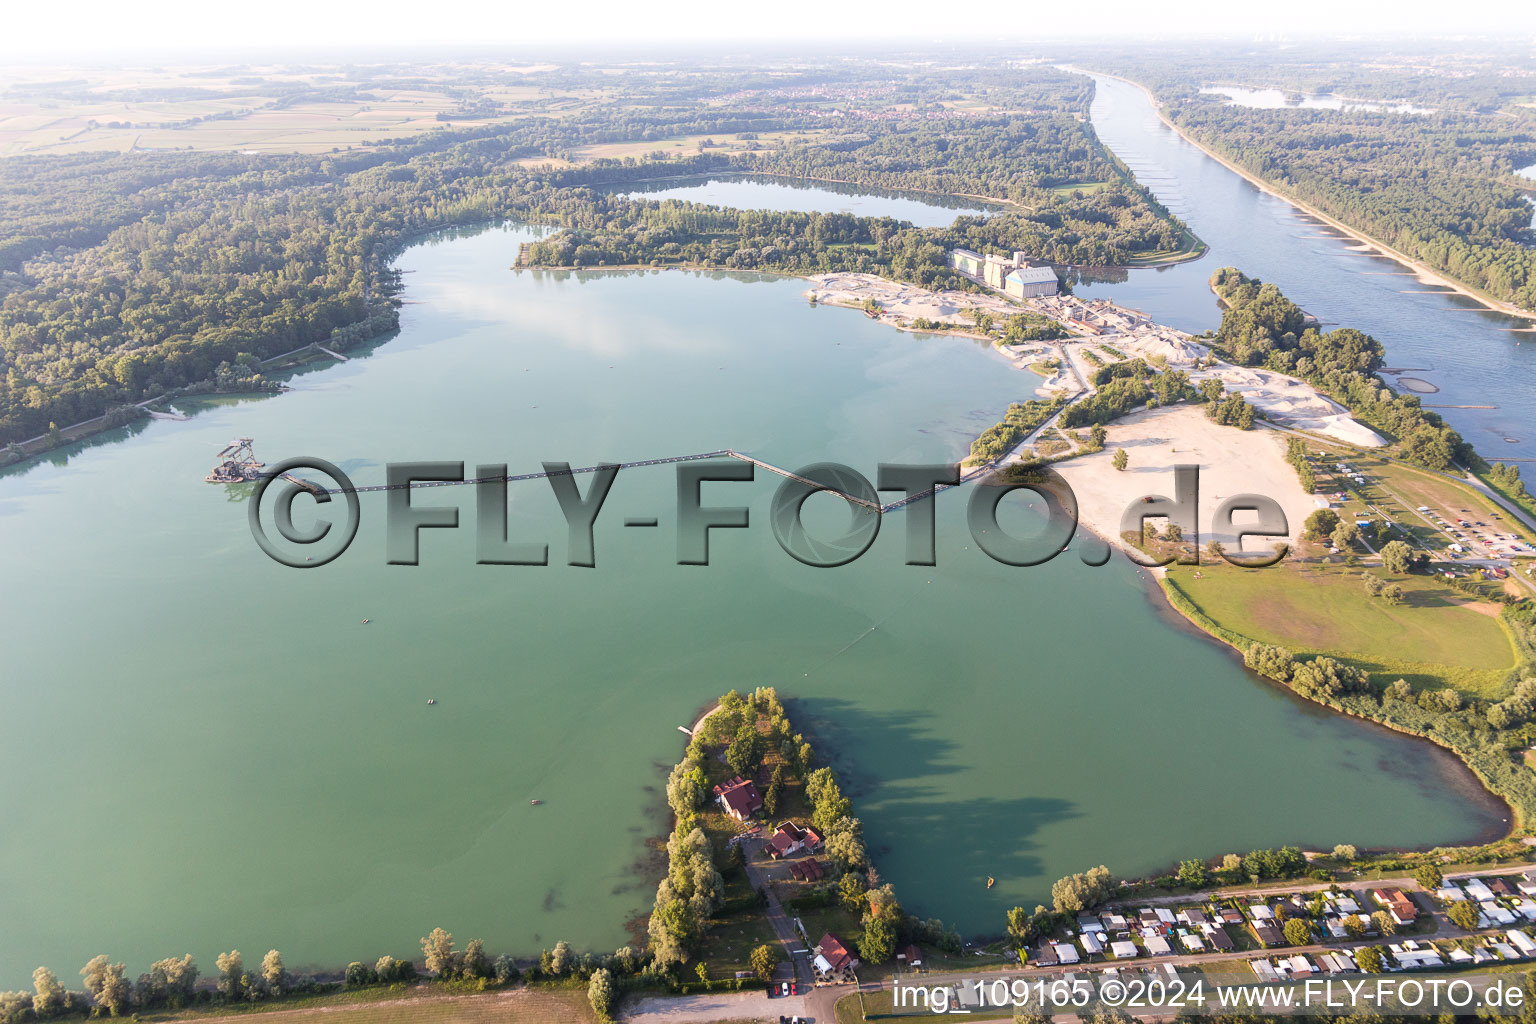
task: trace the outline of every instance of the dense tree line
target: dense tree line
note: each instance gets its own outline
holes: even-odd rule
[[[1384,349],[1376,339],[1350,327],[1327,332],[1306,326],[1306,314],[1272,285],[1247,277],[1233,267],[1216,270],[1211,282],[1225,309],[1213,342],[1217,352],[1238,365],[1259,366],[1305,379],[1400,445],[1403,458],[1439,471],[1473,459],[1473,449],[1434,412],[1424,410],[1417,396],[1394,393],[1374,372],[1382,365]]]

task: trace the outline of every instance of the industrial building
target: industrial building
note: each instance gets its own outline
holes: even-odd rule
[[[978,253],[965,249],[954,249],[951,254],[951,266],[962,273],[975,278],[980,278],[982,274],[983,257]]]
[[[951,251],[951,265],[955,270],[996,290],[1020,299],[1054,295],[1058,293],[1059,283],[1054,271],[1049,266],[1032,266],[1025,253],[1016,251],[1009,257],[993,254],[984,256],[968,249],[956,249]]]
[[[1056,295],[1059,288],[1059,282],[1054,270],[1049,267],[1026,267],[1012,270],[1005,277],[1002,291],[1015,298],[1030,298]]]

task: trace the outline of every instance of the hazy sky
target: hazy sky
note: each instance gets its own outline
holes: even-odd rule
[[[490,3],[471,0],[374,0],[369,3],[286,0],[236,3],[218,0],[13,0],[6,11],[0,49],[11,61],[64,56],[199,54],[214,57],[249,49],[318,50],[538,44],[648,46],[730,40],[746,46],[765,41],[817,42],[823,46],[889,40],[958,42],[972,37],[997,42],[1066,35],[1231,33],[1279,37],[1330,34],[1444,33],[1493,32],[1507,40],[1528,37],[1536,49],[1536,0],[1479,0],[1451,5],[1442,0],[1290,0],[1255,3],[1214,0],[984,0],[970,5],[906,0],[778,0],[750,3],[739,0],[582,0]]]

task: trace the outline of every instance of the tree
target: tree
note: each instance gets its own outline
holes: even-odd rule
[[[1358,851],[1355,845],[1351,844],[1338,844],[1333,848],[1332,855],[1336,860],[1347,861],[1353,861],[1357,859],[1358,855]]]
[[[1342,923],[1347,932],[1351,937],[1358,938],[1364,936],[1368,929],[1368,924],[1364,917],[1357,914],[1353,914],[1344,918]]]
[[[1370,920],[1380,935],[1388,938],[1396,933],[1396,923],[1386,910],[1378,910],[1371,914]]]
[[[1203,887],[1207,883],[1208,877],[1205,862],[1198,859],[1191,859],[1180,862],[1177,876],[1181,884],[1186,887],[1194,889]]]
[[[1222,558],[1225,549],[1223,543],[1213,538],[1206,543],[1206,549],[1213,560]]]
[[[845,909],[854,914],[860,913],[866,904],[866,897],[867,887],[863,877],[858,871],[848,871],[841,878],[838,885],[840,901]]]
[[[868,918],[859,944],[860,958],[864,963],[875,965],[881,964],[889,960],[894,951],[896,936],[893,925],[885,916]]]
[[[648,923],[651,952],[657,963],[664,967],[670,964],[686,962],[693,943],[698,939],[699,923],[685,900],[673,897],[664,901],[659,900]]]
[[[846,870],[860,870],[868,865],[867,851],[862,838],[862,826],[860,820],[847,816],[840,818],[826,831],[824,848],[828,856]]]
[[[1465,900],[1451,902],[1447,909],[1447,916],[1455,924],[1463,930],[1472,931],[1476,929],[1481,915],[1475,904]]]
[[[1406,593],[1401,584],[1394,582],[1386,584],[1382,589],[1381,596],[1389,603],[1395,605],[1402,604],[1406,598]]]
[[[1339,515],[1330,509],[1320,508],[1313,511],[1305,521],[1303,537],[1308,540],[1321,541],[1329,539],[1340,523]]]
[[[752,949],[749,955],[749,965],[758,978],[765,982],[771,981],[776,971],[780,959],[778,953],[771,945],[762,944]]]
[[[782,763],[774,766],[768,787],[763,796],[763,803],[764,809],[769,816],[777,815],[784,785],[784,773]]]
[[[477,938],[471,940],[466,946],[462,956],[461,971],[465,978],[476,979],[489,976],[490,967],[489,960],[485,953],[483,940]]]
[[[125,964],[111,964],[107,955],[98,955],[90,960],[81,971],[86,990],[97,1007],[106,1010],[112,1017],[120,1016],[128,1007],[130,995],[130,986],[125,976]]]
[[[726,761],[737,775],[745,777],[754,774],[762,758],[763,738],[757,729],[755,720],[742,723],[726,752]]]
[[[1408,544],[1400,540],[1394,540],[1389,542],[1381,548],[1381,555],[1384,567],[1391,573],[1398,575],[1405,575],[1409,573],[1412,565],[1412,551]]]
[[[1103,425],[1095,423],[1090,430],[1090,441],[1089,446],[1091,450],[1097,452],[1103,450],[1107,437],[1107,431]]]
[[[66,1004],[66,990],[50,969],[39,966],[33,973],[34,993],[32,1001],[34,1011],[38,1017],[52,1017],[62,1012]]]
[[[1332,533],[1331,538],[1332,545],[1342,551],[1349,551],[1360,541],[1361,535],[1359,527],[1353,522],[1341,521]]]
[[[675,815],[681,818],[688,812],[697,811],[703,804],[707,791],[705,775],[701,766],[688,757],[674,766],[667,783],[667,797],[669,806]]]
[[[1380,597],[1385,587],[1385,583],[1378,577],[1370,573],[1362,574],[1362,581],[1364,589],[1368,596],[1375,597]]]
[[[273,994],[278,995],[284,993],[287,983],[287,975],[280,952],[271,948],[263,958],[260,970],[261,976]]]
[[[140,1001],[147,1006],[156,1006],[167,1003],[177,1009],[191,1001],[199,971],[192,956],[188,954],[179,959],[167,958],[152,963],[149,973],[140,978]]]
[[[564,940],[558,940],[552,952],[550,964],[550,972],[556,976],[564,976],[570,972],[572,964],[572,955],[569,943]]]
[[[1021,907],[1017,906],[1007,911],[1006,917],[1008,934],[1014,941],[1017,946],[1021,948],[1038,936],[1038,928],[1035,918]]]
[[[1438,866],[1432,863],[1426,863],[1417,868],[1414,873],[1415,880],[1426,890],[1434,890],[1439,888],[1443,881],[1443,875]]]
[[[1311,930],[1308,924],[1304,919],[1298,917],[1285,921],[1282,933],[1287,943],[1293,946],[1302,946],[1307,945],[1311,937]]]
[[[606,969],[600,968],[591,975],[588,987],[588,998],[593,1011],[600,1020],[605,1021],[610,1019],[613,1004],[614,994],[611,973]]]
[[[710,979],[708,965],[702,960],[695,963],[695,972],[696,976],[701,983],[707,984]]]
[[[825,836],[840,818],[851,816],[852,801],[843,796],[830,768],[823,767],[812,772],[806,777],[805,793],[813,808],[813,823]]]
[[[492,965],[493,976],[497,984],[505,985],[516,981],[520,977],[520,972],[514,960],[507,954],[498,955]],[[622,963],[625,959],[616,954],[616,958]],[[629,948],[625,947],[621,952],[627,953]]]
[[[1114,469],[1118,471],[1123,471],[1127,468],[1128,462],[1128,454],[1123,448],[1117,449],[1112,458],[1112,464]]]
[[[1075,914],[1098,906],[1109,896],[1112,879],[1107,867],[1101,866],[1084,873],[1064,877],[1053,884],[1052,893],[1054,908],[1058,913]]]
[[[217,955],[215,963],[220,975],[220,979],[217,984],[217,989],[226,999],[233,1000],[238,998],[242,995],[244,971],[242,956],[238,950],[234,950]]]
[[[426,967],[429,973],[440,978],[451,976],[454,965],[453,946],[453,935],[440,927],[435,927],[427,936],[421,939],[421,947]]]
[[[1362,972],[1370,974],[1382,973],[1386,964],[1379,947],[1368,947],[1359,948],[1356,953],[1356,962]]]

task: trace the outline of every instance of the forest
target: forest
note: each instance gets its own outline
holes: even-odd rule
[[[1168,118],[1206,147],[1300,201],[1496,299],[1536,310],[1536,236],[1529,194],[1536,193],[1536,181],[1516,173],[1536,163],[1536,114],[1529,77],[1508,72],[1529,63],[1529,54],[1417,54],[1363,64],[1346,53],[1268,53],[1263,56],[1197,51],[1154,62],[1128,56],[1115,62],[1114,70],[1150,87]],[[1273,109],[1244,106],[1200,90],[1214,83],[1283,90],[1293,102]],[[1295,104],[1302,94],[1324,94],[1414,106],[1414,111],[1306,108]]]
[[[557,116],[524,115],[496,125],[456,129],[315,156],[174,152],[9,157],[0,169],[0,444],[24,440],[201,382],[311,343],[354,344],[395,327],[398,280],[389,263],[401,246],[434,230],[511,219],[563,228],[524,253],[527,264],[559,266],[690,265],[797,273],[855,269],[937,286],[959,285],[944,257],[952,246],[1025,252],[1063,264],[1110,265],[1180,246],[1185,230],[1140,187],[1124,177],[1083,120],[1092,83],[1051,69],[899,72],[873,65],[860,72],[840,69],[765,80],[751,72],[659,77],[622,101],[608,96]],[[623,185],[644,178],[724,170],[835,177],[860,184],[970,193],[1010,202],[1000,212],[932,230],[881,218],[732,210],[624,196]],[[754,137],[761,132],[791,133],[750,152],[710,153],[707,146],[677,157],[583,158],[582,146],[706,135]],[[1007,98],[1013,107],[975,106],[976,97]],[[564,67],[561,80],[584,73]]]
[[[1400,446],[1402,458],[1434,470],[1452,469],[1454,463],[1473,464],[1477,458],[1470,445],[1437,414],[1423,409],[1418,396],[1393,392],[1374,372],[1382,365],[1384,349],[1378,340],[1355,329],[1343,327],[1326,333],[1305,325],[1307,315],[1272,284],[1267,284],[1229,267],[1217,269],[1210,282],[1225,308],[1213,341],[1213,349],[1237,365],[1259,366],[1305,379]]]

